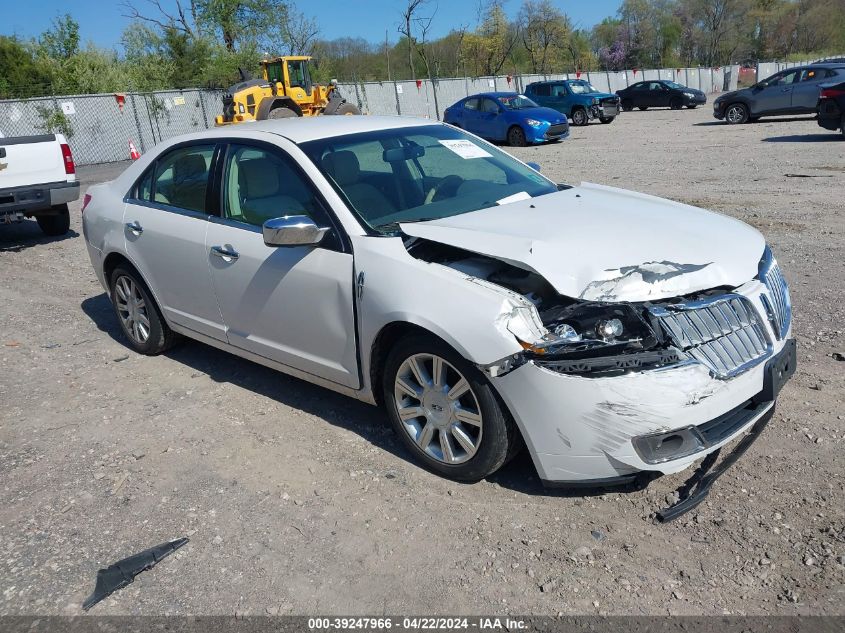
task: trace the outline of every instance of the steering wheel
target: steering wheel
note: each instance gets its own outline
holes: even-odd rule
[[[453,188],[452,194],[456,193],[461,184],[465,181],[462,177],[455,175],[449,175],[441,180],[427,192],[424,204],[430,204],[435,201],[435,199],[449,187]]]

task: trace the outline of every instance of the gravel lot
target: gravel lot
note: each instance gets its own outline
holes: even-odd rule
[[[492,479],[468,486],[443,480],[415,466],[392,434],[381,411],[191,341],[156,359],[135,355],[123,344],[115,317],[90,267],[81,234],[78,203],[72,206],[72,234],[61,240],[43,239],[34,221],[0,229],[0,595],[0,614],[81,614],[80,604],[92,590],[97,569],[147,547],[188,534],[191,543],[92,610],[94,614],[514,613],[553,614],[845,614],[844,394],[843,287],[845,263],[845,142],[805,118],[732,127],[713,121],[709,105],[699,110],[630,112],[611,124],[574,128],[570,139],[557,145],[514,150],[519,157],[541,163],[544,173],[567,182],[593,181],[665,196],[729,214],[759,227],[773,246],[792,286],[800,364],[766,432],[696,511],[667,526],[653,525],[650,516],[690,473],[661,478],[642,490],[592,493],[543,490],[525,453]],[[113,178],[125,164],[80,169],[85,185]]]

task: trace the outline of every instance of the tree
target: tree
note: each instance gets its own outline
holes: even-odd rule
[[[418,19],[416,16],[417,10],[424,4],[426,0],[408,0],[406,7],[402,13],[402,22],[397,30],[405,37],[407,44],[407,58],[412,80],[416,80],[416,74],[414,68],[413,52],[415,47],[415,43],[413,35],[413,28],[414,22]]]
[[[532,72],[546,74],[549,70],[550,54],[562,49],[570,31],[570,27],[567,17],[547,0],[525,0],[520,10],[518,17],[523,45],[530,56]]]
[[[39,39],[39,48],[41,53],[55,60],[67,60],[79,52],[80,37],[79,32],[79,24],[67,13],[53,19],[51,28],[44,32]]]

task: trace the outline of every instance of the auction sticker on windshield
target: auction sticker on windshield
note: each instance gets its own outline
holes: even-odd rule
[[[467,140],[440,140],[438,142],[465,159],[492,157],[492,155],[480,147]]]

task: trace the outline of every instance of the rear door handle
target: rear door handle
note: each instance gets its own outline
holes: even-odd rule
[[[144,232],[142,227],[138,221],[133,221],[125,224],[126,228],[136,235],[139,235]]]
[[[221,258],[225,261],[229,262],[237,260],[239,257],[239,253],[231,249],[227,248],[223,246],[213,246],[211,249],[211,254]]]

